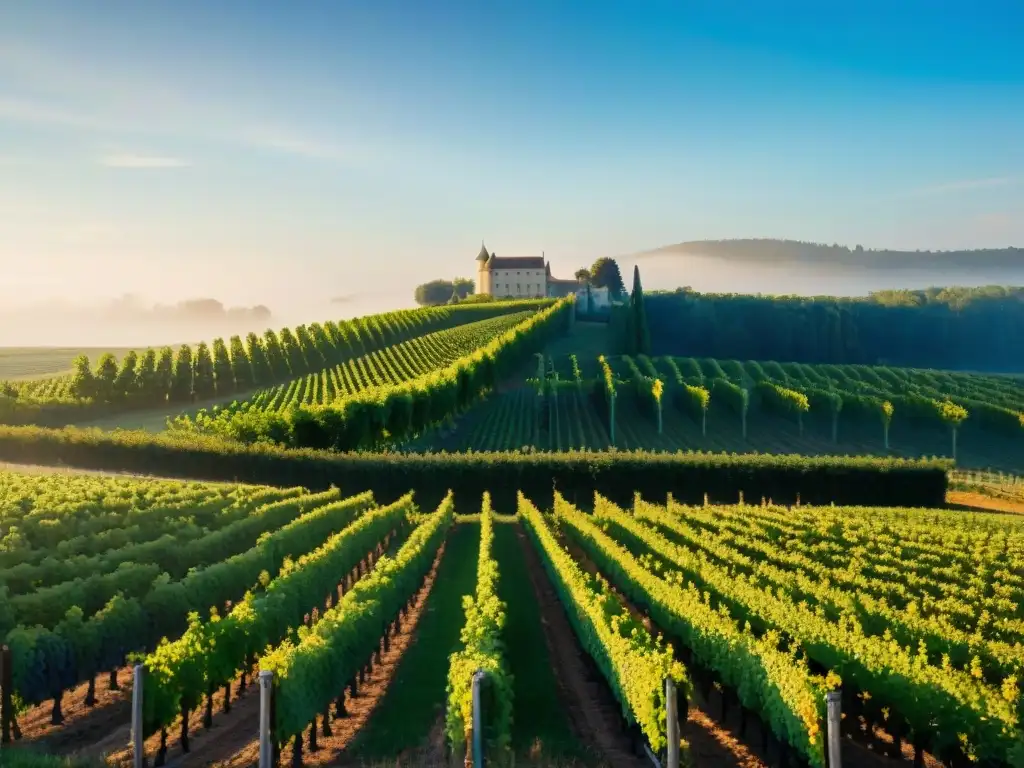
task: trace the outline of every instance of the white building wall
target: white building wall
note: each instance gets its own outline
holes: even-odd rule
[[[546,271],[535,269],[496,269],[490,271],[489,279],[491,288],[488,292],[495,297],[510,298],[543,297],[547,294],[547,288]]]
[[[490,274],[485,265],[486,264],[481,263],[478,272],[476,284],[476,294],[491,294],[491,287]]]

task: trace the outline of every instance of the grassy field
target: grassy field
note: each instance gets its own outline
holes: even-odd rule
[[[27,380],[69,373],[75,358],[83,353],[88,356],[93,364],[103,353],[110,352],[119,359],[133,348],[54,347],[0,347],[0,380]]]

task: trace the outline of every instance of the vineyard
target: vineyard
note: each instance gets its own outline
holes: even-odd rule
[[[350,359],[333,368],[319,371],[275,387],[259,390],[249,400],[209,412],[202,411],[194,418],[180,417],[172,422],[171,428],[175,430],[239,435],[247,422],[266,416],[285,414],[293,407],[328,406],[368,390],[397,386],[424,377],[453,364],[462,357],[479,349],[495,338],[525,321],[533,313],[523,312],[510,314],[412,338],[368,355]]]
[[[1024,492],[1013,473],[1023,467],[1024,386],[1014,378],[879,366],[782,363],[613,354],[607,328],[575,322],[572,300],[472,304],[402,312],[197,345],[77,362],[72,375],[4,385],[1,402],[0,460],[162,477],[0,471],[0,755],[39,768],[69,756],[91,764],[174,766],[399,765],[671,766],[833,766],[835,749],[854,768],[897,764],[1024,768],[1024,516]],[[46,428],[79,414],[165,408],[167,429],[160,433]]]
[[[839,734],[844,766],[893,764],[1019,766],[1024,756],[1020,676],[1024,662],[1024,517],[992,514],[866,507],[684,504],[671,497],[620,505],[599,494],[576,506],[556,492],[549,507],[521,494],[504,508],[484,492],[473,514],[456,514],[452,495],[423,510],[414,491],[383,504],[372,494],[129,478],[6,472],[0,475],[0,611],[7,661],[1,680],[3,751],[129,761],[132,700],[140,695],[145,754],[150,765],[255,765],[263,679],[271,680],[269,736],[280,763],[454,765],[470,750],[477,721],[487,763],[641,766],[678,748],[683,765],[826,765],[827,694],[838,691],[844,716]],[[478,681],[482,720],[473,715]],[[144,671],[135,688],[132,664]]]
[[[514,313],[386,347],[380,354],[363,356],[333,370],[324,370],[275,389],[260,391],[251,401],[209,414],[202,412],[194,419],[181,416],[170,425],[173,432],[197,434],[214,434],[244,442],[266,440],[295,447],[316,447],[342,450],[371,449],[418,434],[453,417],[493,388],[549,337],[564,331],[572,305],[563,300],[537,312]]]
[[[531,375],[462,417],[454,427],[430,433],[403,446],[406,450],[580,450],[633,449],[864,455],[951,456],[964,465],[1015,471],[1024,466],[1024,387],[1015,379],[985,375],[854,365],[828,365],[637,356],[582,359],[572,354],[538,358]]]
[[[109,414],[141,409],[183,407],[192,402],[227,398],[280,382],[291,382],[413,338],[489,318],[545,307],[551,302],[541,301],[498,302],[396,311],[339,322],[316,323],[241,337],[157,349],[122,351],[119,361],[112,352],[101,354],[94,364],[82,353],[70,363],[70,374],[0,382],[0,423],[58,425]],[[12,379],[29,369],[17,361],[30,355],[22,350],[11,358]]]

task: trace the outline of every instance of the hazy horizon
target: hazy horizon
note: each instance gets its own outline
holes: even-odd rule
[[[181,3],[114,6],[90,0],[0,6],[0,307],[99,305],[130,293],[153,305],[211,296],[229,307],[269,306],[277,326],[411,306],[414,286],[437,278],[472,277],[481,238],[500,255],[545,254],[560,278],[602,256],[621,256],[686,240],[787,236],[900,250],[1024,246],[1024,55],[1024,6],[1009,2],[861,2],[850,8],[806,2],[692,2],[644,7],[605,2],[478,4],[458,0],[429,7],[387,0],[369,6]],[[647,261],[649,287],[857,294],[880,287],[915,287],[942,282],[946,275],[887,275],[907,285],[875,285],[875,276],[764,272],[698,261],[671,265]],[[0,328],[0,343],[133,344],[143,328],[85,322],[82,313],[40,313],[34,322]]]
[[[205,316],[162,322],[143,295],[132,296],[139,310],[136,320],[131,323],[112,309],[125,301],[125,296],[80,303],[49,301],[25,306],[0,308],[0,347],[39,346],[110,347],[143,347],[208,341],[216,337],[290,327],[315,321],[339,320],[415,306],[412,284],[407,291],[394,293],[360,294],[297,303],[282,301],[275,306],[262,302],[271,313],[269,321],[254,322]],[[888,289],[921,289],[936,286],[1024,285],[1024,263],[1017,270],[983,269],[949,271],[914,269],[854,269],[832,265],[739,264],[731,260],[696,254],[655,254],[641,253],[617,258],[628,288],[634,265],[639,266],[645,290],[673,290],[686,286],[702,292],[725,293],[864,296],[871,292]],[[577,267],[560,270],[556,264],[554,272],[570,277]]]

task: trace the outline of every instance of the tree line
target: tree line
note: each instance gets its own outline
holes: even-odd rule
[[[918,268],[955,270],[963,273],[973,269],[1020,270],[1024,258],[1024,248],[959,249],[946,251],[878,249],[866,248],[858,244],[852,248],[845,245],[765,238],[712,240],[686,242],[657,249],[649,254],[684,254],[713,257],[728,261],[767,263],[802,263],[834,268],[867,267],[874,269],[895,269]]]
[[[452,280],[438,279],[417,286],[414,292],[414,298],[419,306],[439,306],[465,299],[475,293],[475,284],[473,280],[465,278],[456,278]]]
[[[700,294],[687,289],[645,295],[646,315],[651,334],[653,353],[741,360],[781,360],[811,363],[855,363],[997,371],[1021,370],[1024,352],[1024,289],[991,287],[974,289],[931,289],[927,291],[892,291],[859,298]]]

